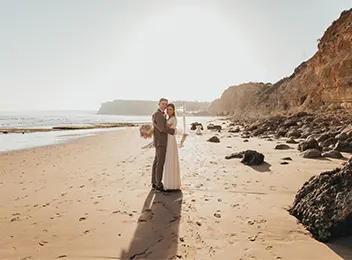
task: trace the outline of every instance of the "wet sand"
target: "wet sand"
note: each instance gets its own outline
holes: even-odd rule
[[[131,127],[139,125],[140,124],[130,123],[108,123],[104,124],[100,124],[87,126],[55,126],[47,128],[43,127],[44,128],[0,128],[0,133],[4,134],[17,133],[23,134],[26,133],[47,132],[57,131],[61,131],[86,130],[103,129],[110,128],[127,127]]]
[[[183,188],[182,192],[166,193],[156,193],[150,190],[150,176],[154,149],[141,149],[151,141],[139,138],[138,128],[131,128],[105,133],[58,145],[0,154],[0,259],[221,259],[352,259],[352,242],[349,237],[329,244],[318,243],[286,210],[293,200],[296,192],[309,177],[341,165],[341,160],[325,159],[317,160],[300,158],[294,144],[291,150],[273,150],[278,141],[271,142],[259,139],[251,139],[246,143],[239,137],[225,133],[219,134],[221,143],[210,143],[205,141],[214,133],[207,133],[202,136],[190,135],[180,150],[180,158]],[[249,167],[241,164],[239,159],[224,160],[227,154],[247,149],[253,149],[265,154],[266,164],[256,167]],[[288,156],[292,158],[288,165],[280,165],[281,158]]]

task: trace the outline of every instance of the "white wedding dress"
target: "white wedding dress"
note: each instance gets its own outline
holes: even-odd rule
[[[164,168],[163,181],[164,189],[167,190],[180,190],[181,186],[179,161],[178,148],[176,139],[176,135],[172,135],[168,134],[168,137],[166,151],[166,155]],[[167,124],[172,126],[169,127],[172,128],[176,130],[177,123],[177,119],[175,117],[171,117],[171,118],[167,120]]]

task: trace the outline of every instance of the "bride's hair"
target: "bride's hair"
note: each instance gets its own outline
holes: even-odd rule
[[[170,103],[166,106],[168,107],[172,107],[173,109],[173,114],[169,117],[176,117],[176,109],[174,104],[172,103]]]

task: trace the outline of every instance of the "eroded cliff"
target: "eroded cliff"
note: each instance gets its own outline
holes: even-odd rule
[[[232,114],[236,115],[249,114],[257,115],[262,114],[270,115],[275,113],[290,112],[309,110],[315,110],[328,107],[352,107],[352,9],[342,12],[340,18],[332,23],[319,41],[318,50],[311,59],[299,65],[291,76],[285,78],[274,84],[250,83],[231,87],[225,91],[220,99],[214,101],[209,110],[214,114]]]

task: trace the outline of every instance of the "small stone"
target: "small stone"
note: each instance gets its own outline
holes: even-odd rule
[[[208,138],[208,142],[219,143],[220,141],[220,139],[216,136],[211,137],[209,140]]]
[[[240,158],[238,159],[243,158],[243,154],[245,153],[241,152],[238,152],[240,153],[233,153],[229,155],[228,155],[224,158],[226,159]]]
[[[256,240],[256,236],[251,236],[253,237],[248,237],[248,239],[252,242],[254,242]]]
[[[290,149],[290,146],[289,146],[285,144],[280,144],[276,146],[275,149],[278,150],[286,150]]]
[[[221,214],[219,212],[215,212],[217,213],[214,213],[214,216],[217,218],[221,218]]]
[[[43,241],[38,243],[40,244],[38,245],[43,246],[48,243],[47,241]]]

